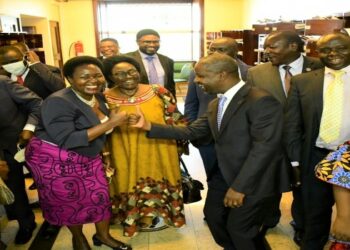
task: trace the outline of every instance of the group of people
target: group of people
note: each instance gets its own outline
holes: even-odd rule
[[[304,249],[323,249],[329,237],[332,208],[335,199],[337,206],[337,216],[331,233],[332,249],[349,249],[350,233],[348,227],[350,221],[348,164],[345,160],[350,133],[347,109],[350,78],[350,36],[340,33],[326,34],[317,43],[319,59],[302,56],[304,43],[297,33],[289,31],[273,32],[267,36],[264,45],[269,62],[251,68],[238,58],[238,46],[233,38],[220,38],[212,42],[207,56],[200,59],[191,75],[185,103],[185,116],[177,110],[173,72],[173,60],[158,53],[161,37],[154,29],[138,31],[136,38],[139,50],[121,55],[117,40],[109,38],[100,41],[101,57],[80,56],[69,59],[64,65],[63,74],[71,86],[66,88],[58,69],[41,63],[33,51],[23,50],[15,46],[0,47],[0,64],[8,76],[0,76],[1,99],[0,116],[3,121],[0,126],[0,175],[5,178],[7,165],[9,170],[6,183],[15,195],[15,202],[7,207],[8,217],[18,220],[20,228],[14,241],[18,244],[29,242],[36,225],[25,191],[22,165],[13,159],[18,145],[26,147],[26,162],[38,189],[40,205],[45,220],[52,225],[67,226],[72,234],[73,249],[91,249],[83,231],[83,224],[95,222],[96,232],[92,239],[94,245],[106,245],[113,249],[126,250],[132,247],[114,238],[109,231],[110,225],[117,222],[124,225],[124,236],[135,236],[139,230],[151,228],[161,220],[169,226],[182,227],[185,223],[180,174],[178,140],[189,140],[199,148],[207,174],[208,190],[204,211],[206,221],[216,243],[225,249],[268,249],[264,233],[278,224],[281,215],[279,205],[283,192],[293,191],[292,215],[295,232],[294,241]]]

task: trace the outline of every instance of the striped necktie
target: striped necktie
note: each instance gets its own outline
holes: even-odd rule
[[[227,99],[228,98],[223,95],[219,97],[218,105],[217,120],[218,130],[220,130],[222,118],[223,118],[223,111],[224,105]]]
[[[344,85],[343,76],[346,72],[339,70],[333,72],[334,78],[333,82],[330,83],[325,92],[324,97],[324,102],[322,115],[319,136],[325,143],[329,143],[339,138],[342,122],[343,111],[344,93]]]
[[[290,89],[291,79],[292,75],[290,71],[291,67],[292,66],[286,65],[284,66],[283,67],[283,68],[285,71],[284,83],[285,89],[285,93],[287,97],[288,95],[288,93]]]
[[[149,78],[149,83],[151,84],[155,84],[159,83],[158,75],[157,72],[156,68],[154,64],[154,57],[152,56],[147,56],[146,59],[148,62],[149,76],[148,74]]]

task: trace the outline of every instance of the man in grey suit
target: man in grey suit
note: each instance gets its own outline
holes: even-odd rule
[[[155,84],[159,84],[163,86],[172,93],[175,98],[176,96],[174,77],[174,61],[168,57],[161,54],[157,53],[160,47],[160,36],[158,32],[152,29],[145,29],[139,31],[136,36],[137,43],[139,47],[139,50],[132,52],[127,53],[126,55],[132,57],[137,60],[141,67],[140,76],[140,82],[143,83]]]
[[[196,75],[195,82],[204,87],[205,91],[211,94],[221,94],[219,98],[213,100],[209,105],[208,112],[186,127],[176,126],[164,126],[157,124],[151,124],[144,119],[140,111],[141,117],[135,127],[140,127],[148,131],[148,136],[151,137],[193,140],[213,136],[218,162],[217,168],[213,171],[212,177],[208,184],[208,192],[204,210],[209,228],[216,242],[226,250],[263,249],[264,245],[259,237],[259,233],[266,211],[266,206],[275,193],[280,191],[275,182],[283,155],[281,148],[282,124],[282,105],[267,92],[250,86],[239,78],[237,62],[229,56],[215,53],[207,57],[201,58],[195,68]]]
[[[192,70],[189,80],[188,89],[185,101],[185,108],[184,113],[190,122],[192,122],[205,113],[207,109],[209,102],[216,98],[218,95],[205,93],[203,89],[199,85],[194,82],[195,74]],[[237,63],[239,69],[239,73],[243,81],[246,81],[247,71],[250,66],[246,64],[237,57],[238,51],[238,45],[235,39],[227,37],[223,37],[215,40],[210,44],[208,54],[209,56],[215,52],[225,54],[235,59]],[[204,165],[206,174],[208,181],[211,177],[211,170],[214,169],[217,162],[214,146],[213,142],[208,142],[208,144],[198,146],[199,151]],[[196,144],[196,141],[191,143]]]
[[[320,59],[326,67],[310,72],[293,77],[291,90],[287,101],[285,127],[284,132],[284,139],[286,143],[288,156],[291,162],[301,169],[301,174],[302,180],[301,190],[304,208],[305,233],[301,249],[310,250],[322,250],[327,241],[331,222],[332,208],[334,201],[331,184],[316,179],[314,169],[317,163],[321,161],[325,156],[339,145],[350,139],[350,98],[350,76],[350,37],[340,33],[335,33],[322,36],[317,43],[317,48]],[[337,73],[343,74],[341,77],[343,85],[342,90],[335,98],[329,99],[327,93],[335,83],[335,77]],[[338,136],[330,140],[326,139],[323,124],[331,124],[330,131],[332,132],[338,130]],[[328,111],[333,114],[341,114],[341,121],[338,128],[333,127],[336,123],[336,119],[331,118],[329,121]],[[333,99],[337,99],[343,107],[341,111],[337,110]]]
[[[8,163],[9,169],[8,178],[5,182],[15,195],[15,201],[12,205],[5,206],[9,219],[16,219],[19,224],[19,230],[15,239],[15,244],[24,244],[28,242],[32,236],[32,233],[36,226],[34,214],[29,206],[28,199],[25,189],[25,185],[22,164],[14,160],[14,156],[17,151],[17,144],[25,146],[29,139],[33,136],[33,132],[38,122],[40,114],[41,98],[36,95],[27,88],[12,82],[7,76],[0,76],[0,98],[1,102],[0,109],[0,150],[4,155],[4,160]]]
[[[289,71],[293,76],[304,72],[308,72],[323,67],[322,63],[317,58],[307,57],[302,55],[304,43],[298,34],[292,31],[280,31],[271,33],[266,38],[264,44],[265,53],[269,60],[269,62],[255,66],[248,70],[247,83],[258,87],[267,91],[273,95],[281,104],[285,106],[290,85],[285,81],[286,71],[286,66],[290,66]],[[293,220],[291,223],[295,230],[294,240],[299,246],[301,242],[304,229],[304,215],[302,207],[302,203],[299,178],[300,172],[297,167],[291,168],[290,164],[286,162],[293,176],[293,192],[292,213]],[[281,213],[280,214],[279,206],[281,195],[276,197],[276,202],[271,208],[271,217],[266,221],[265,230],[275,226],[279,221]]]

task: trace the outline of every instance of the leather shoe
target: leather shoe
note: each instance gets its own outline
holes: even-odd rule
[[[302,241],[303,237],[303,232],[300,230],[295,230],[294,237],[293,236],[293,241],[299,246],[301,246]]]
[[[106,243],[103,242],[99,239],[98,238],[96,234],[94,236],[93,234],[92,241],[93,239],[93,244],[96,246],[100,246],[105,245],[109,247],[114,250],[132,250],[132,247],[131,246],[121,242],[119,243],[122,244],[116,247],[111,246]]]
[[[25,244],[31,239],[33,232],[36,227],[36,223],[34,222],[31,226],[24,228],[19,228],[19,230],[16,235],[15,240],[15,244]]]

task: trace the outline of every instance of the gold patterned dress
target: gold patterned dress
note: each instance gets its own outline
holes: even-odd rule
[[[133,236],[138,229],[140,219],[144,217],[162,217],[165,223],[171,226],[180,227],[185,224],[184,210],[182,196],[180,171],[177,144],[175,140],[159,139],[151,139],[146,137],[146,132],[140,129],[126,126],[116,127],[110,137],[110,144],[112,159],[112,165],[116,168],[116,173],[112,178],[112,182],[110,186],[110,193],[114,203],[114,212],[118,220],[124,224],[124,236]],[[136,106],[140,107],[146,119],[152,122],[160,124],[171,124],[183,118],[176,108],[176,102],[169,92],[164,88],[158,85],[146,85],[147,91],[138,96],[127,98],[121,94],[118,96],[118,90],[111,95],[112,92],[106,92],[106,98],[109,105],[118,105],[121,111],[125,111],[129,113],[136,113]]]

